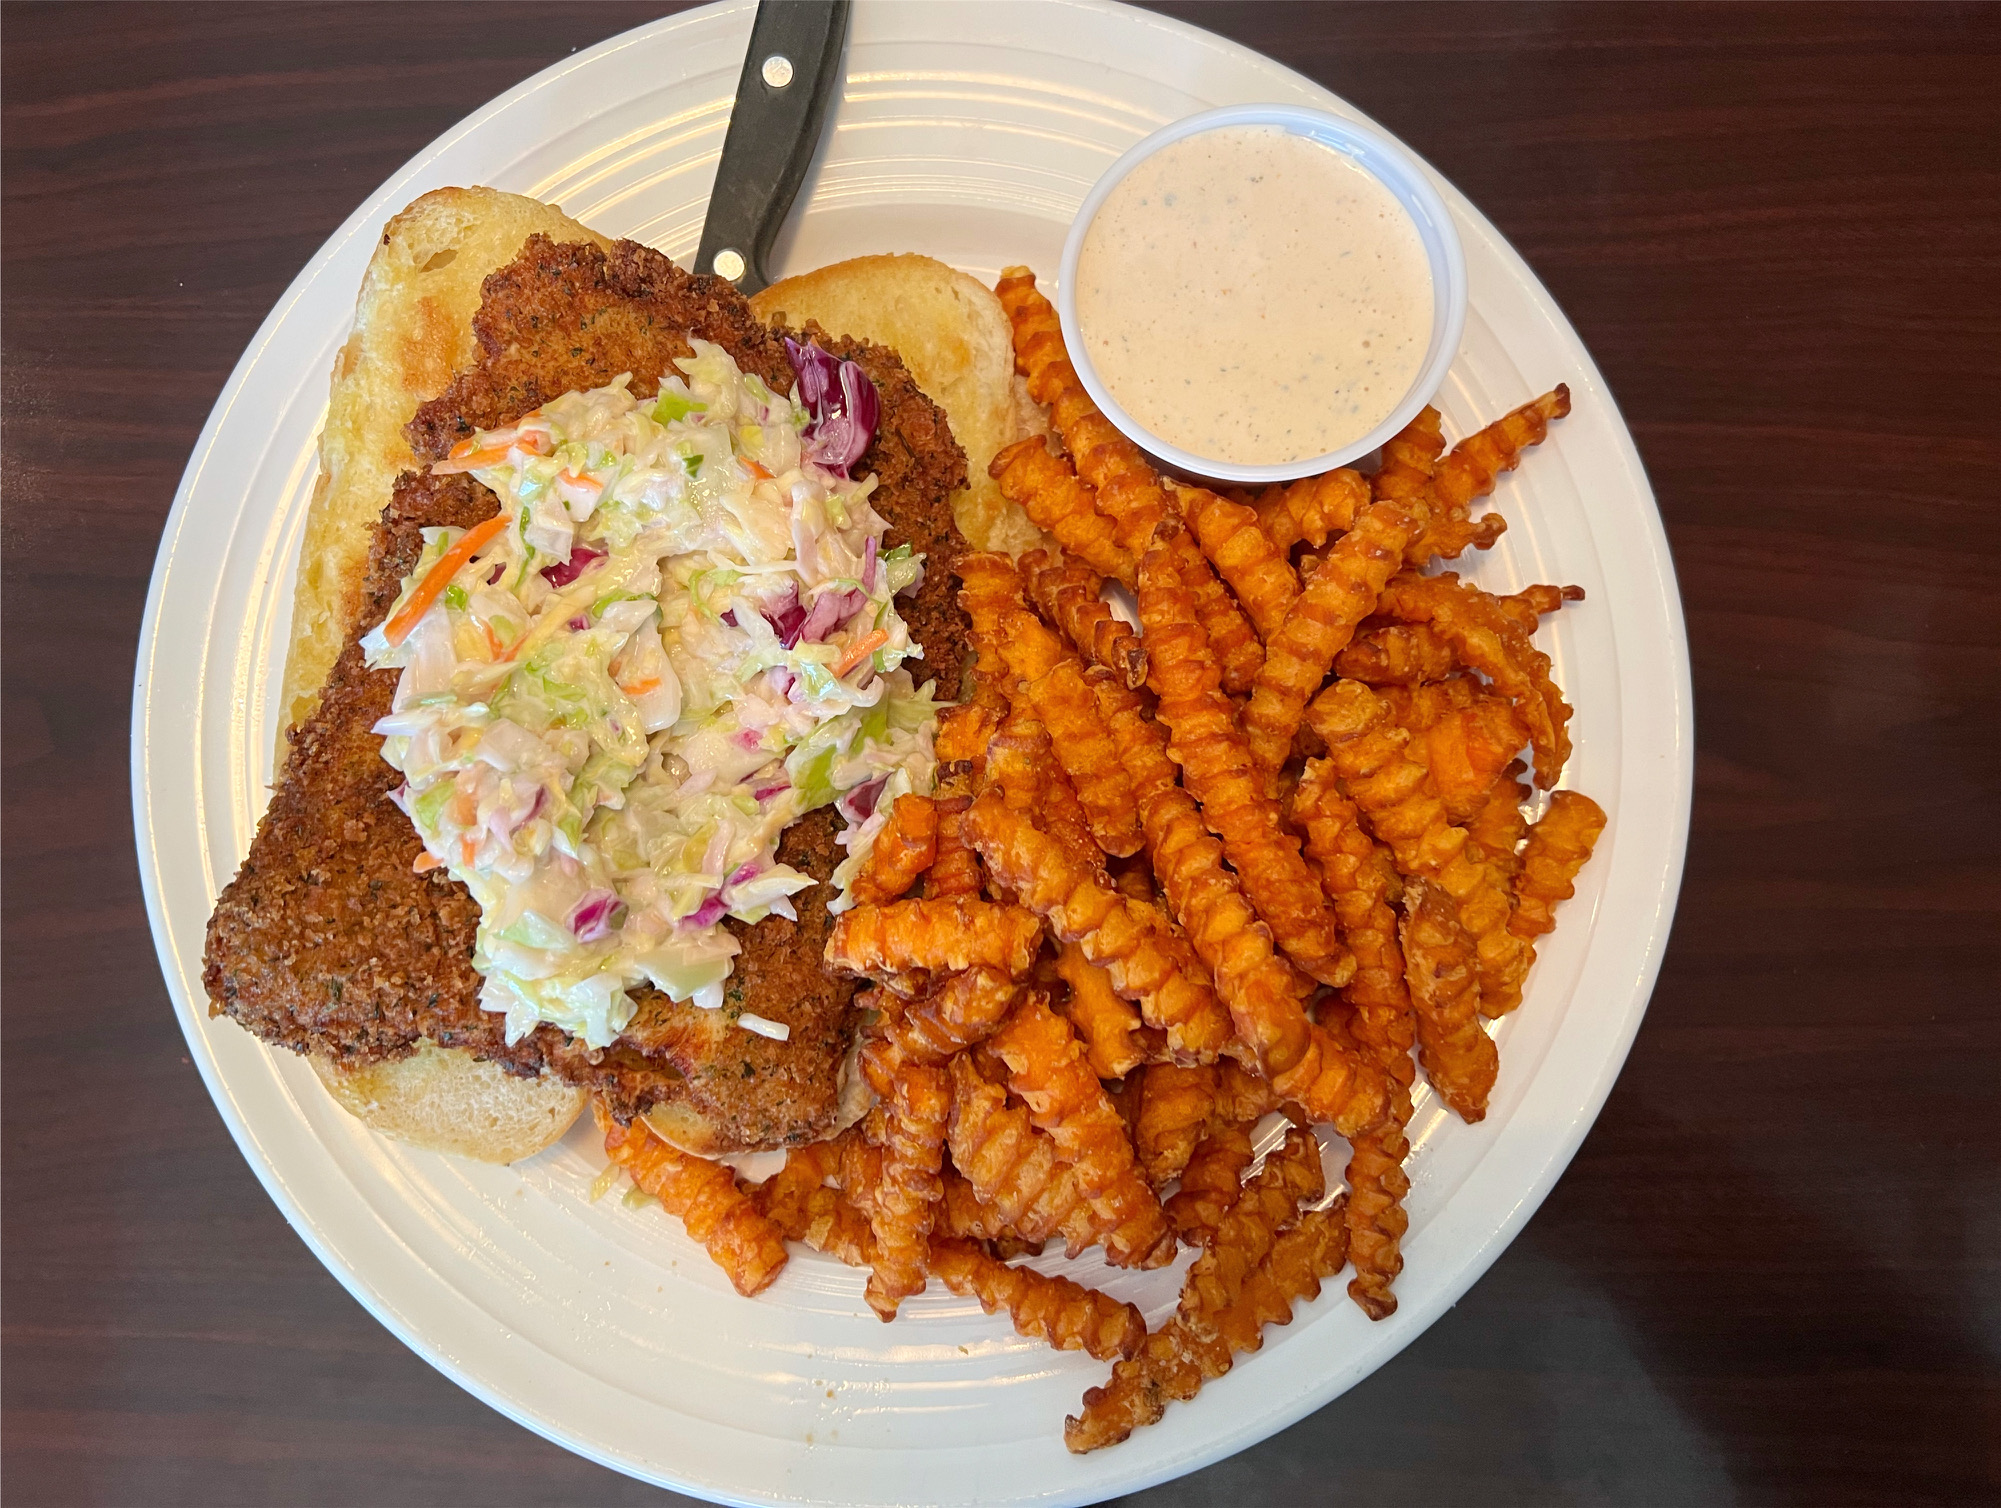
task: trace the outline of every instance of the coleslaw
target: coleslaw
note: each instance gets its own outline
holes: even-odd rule
[[[470,473],[499,497],[499,514],[471,530],[425,529],[425,547],[388,617],[362,640],[371,666],[401,669],[391,712],[375,726],[405,782],[392,796],[424,841],[419,868],[445,867],[482,908],[475,955],[485,1009],[504,1014],[510,1044],[546,1021],[601,1049],[613,1042],[635,1013],[630,991],[649,982],[675,999],[719,1009],[739,943],[722,922],[795,914],[790,897],[817,881],[775,859],[782,831],[801,815],[833,802],[846,820],[837,909],[897,794],[929,791],[935,771],[931,687],[915,688],[903,661],[920,656],[895,603],[922,580],[922,557],[881,547],[888,526],[869,504],[875,480],[847,475],[875,430],[877,396],[858,366],[788,342],[800,382],[782,396],[715,345],[699,340],[651,400],[632,395],[629,376],[554,400],[505,430],[478,433],[432,470]]]

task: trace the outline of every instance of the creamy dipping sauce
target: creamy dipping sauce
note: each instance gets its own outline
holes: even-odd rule
[[[1079,255],[1075,308],[1081,336],[1099,378],[1133,421],[1195,456],[1239,464],[1276,465],[1324,455],[1366,436],[1387,418],[1419,375],[1433,331],[1433,293],[1429,263],[1416,226],[1396,196],[1371,173],[1334,148],[1276,126],[1241,126],[1204,132],[1170,144],[1140,163],[1105,199],[1086,233]]]

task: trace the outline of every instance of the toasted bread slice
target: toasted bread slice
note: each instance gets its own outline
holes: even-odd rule
[[[361,1066],[345,1066],[316,1055],[310,1059],[318,1076],[339,1104],[373,1129],[426,1148],[495,1163],[510,1163],[533,1155],[560,1139],[583,1111],[588,1093],[549,1074],[533,1080],[515,1076],[498,1064],[476,1060],[464,1051],[425,1044],[409,1057]]]
[[[352,334],[336,358],[320,452],[320,472],[308,517],[294,597],[292,636],[283,685],[286,729],[302,722],[354,627],[372,532],[399,474],[417,465],[403,431],[420,404],[438,394],[476,355],[472,324],[486,276],[515,257],[530,235],[540,231],[561,242],[589,241],[608,251],[613,243],[540,201],[484,188],[448,188],[426,193],[388,223],[368,268],[357,302]]]
[[[976,280],[932,258],[910,254],[859,257],[777,282],[751,298],[752,308],[762,319],[796,329],[815,322],[831,336],[864,339],[896,350],[925,394],[946,411],[953,433],[967,456],[969,486],[953,497],[954,519],[961,533],[976,547],[1019,553],[1044,541],[1017,505],[1007,502],[986,470],[994,453],[1023,434],[1023,407],[1017,399],[1010,324],[995,295]]]

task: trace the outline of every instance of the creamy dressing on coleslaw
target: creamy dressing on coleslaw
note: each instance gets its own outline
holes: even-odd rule
[[[433,470],[469,472],[499,497],[498,518],[473,530],[433,529],[390,617],[363,640],[372,664],[402,669],[391,714],[378,723],[385,758],[407,778],[394,797],[425,843],[420,867],[446,867],[482,907],[475,956],[485,1009],[505,1014],[510,1043],[546,1020],[598,1047],[610,1045],[635,1012],[630,990],[648,981],[674,998],[717,1009],[739,944],[721,921],[794,913],[789,897],[816,881],[774,859],[782,831],[803,813],[835,801],[849,819],[837,910],[895,795],[931,788],[933,703],[900,665],[922,649],[911,642],[894,600],[921,580],[922,558],[880,548],[887,525],[869,504],[874,479],[851,480],[844,469],[865,444],[838,394],[809,408],[741,372],[723,349],[701,341],[651,400],[634,397],[628,379],[558,399],[506,430],[480,433]],[[841,374],[854,408],[859,371]]]
[[[1204,132],[1170,144],[1137,165],[1107,196],[1086,233],[1077,270],[1076,313],[1082,339],[1100,379],[1133,420],[1172,444],[1199,457],[1241,464],[1281,464],[1326,454],[1367,435],[1389,416],[1419,374],[1432,335],[1433,301],[1429,263],[1410,214],[1375,176],[1333,148],[1275,126],[1241,126]]]

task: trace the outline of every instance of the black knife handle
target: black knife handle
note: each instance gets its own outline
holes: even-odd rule
[[[818,145],[825,116],[845,77],[841,65],[851,6],[850,0],[760,0],[725,140],[695,268],[700,272],[730,276],[735,267],[729,251],[741,258],[742,272],[732,279],[745,294],[755,293],[770,283],[765,261]]]

